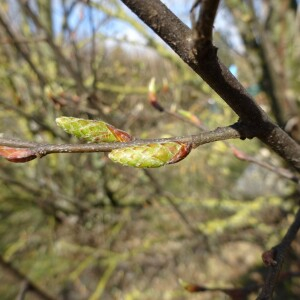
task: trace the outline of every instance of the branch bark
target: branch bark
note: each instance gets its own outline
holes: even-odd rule
[[[279,277],[286,254],[292,242],[295,238],[300,227],[300,208],[296,215],[294,220],[281,242],[276,246],[270,250],[272,254],[272,259],[274,263],[270,265],[266,280],[262,289],[257,299],[258,300],[268,300],[272,299],[272,296],[277,282]]]
[[[187,64],[205,81],[214,89],[233,110],[247,126],[250,129],[255,131],[255,136],[270,147],[277,153],[286,160],[296,169],[300,172],[300,146],[277,125],[273,123],[267,115],[247,92],[244,88],[223,63],[219,61],[217,54],[217,50],[210,42],[203,48],[201,53],[195,51],[195,47],[193,35],[193,31],[189,28],[179,19],[159,0],[145,0],[141,2],[134,0],[122,0],[123,3],[130,9],[147,25],[171,47],[180,57]]]
[[[48,154],[55,153],[77,153],[100,152],[109,152],[115,149],[129,147],[133,147],[138,145],[142,145],[158,143],[175,142],[190,143],[194,149],[201,145],[217,141],[244,137],[243,125],[239,123],[236,123],[231,126],[218,128],[212,131],[202,132],[196,135],[169,138],[153,139],[138,139],[128,142],[101,143],[93,144],[62,144],[58,145],[54,144],[43,144],[12,139],[0,138],[0,145],[3,146],[17,148],[25,148],[31,150],[30,155],[37,157],[42,157]]]
[[[198,2],[198,6],[201,2],[201,9],[200,9],[198,18],[195,25],[195,39],[194,37],[195,45],[196,49],[201,51],[202,47],[206,45],[207,43],[211,44],[213,39],[213,26],[219,4],[219,0],[203,0]],[[192,8],[195,9],[195,6]]]

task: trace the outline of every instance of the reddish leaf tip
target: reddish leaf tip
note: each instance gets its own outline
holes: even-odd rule
[[[6,159],[11,162],[18,163],[23,163],[27,162],[36,158],[37,156],[31,149],[27,148],[17,148],[2,146],[0,146],[0,156],[4,157]]]
[[[231,148],[232,150],[233,155],[239,159],[244,160],[245,158],[245,154],[236,148],[232,146]]]
[[[106,125],[108,128],[117,139],[120,142],[128,142],[133,140],[133,137],[131,135],[124,131],[116,128],[113,126],[109,124]]]
[[[192,148],[192,144],[190,143],[177,143],[181,145],[181,146],[179,150],[174,156],[168,163],[169,164],[173,164],[178,162],[182,160],[191,152]]]

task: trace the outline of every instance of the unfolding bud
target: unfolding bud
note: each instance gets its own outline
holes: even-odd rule
[[[22,163],[27,162],[36,158],[37,157],[36,155],[31,149],[27,148],[17,148],[2,146],[0,146],[0,155],[9,161],[17,163]]]
[[[163,78],[162,86],[162,90],[165,94],[166,93],[169,91],[169,84],[167,78]]]
[[[113,161],[122,164],[122,165],[140,168],[155,168],[163,166],[168,164],[172,164],[178,162],[186,157],[190,152],[192,148],[190,143],[169,142],[165,143],[157,143],[116,149],[110,152],[108,156]]]
[[[231,150],[232,150],[234,156],[239,159],[242,160],[246,160],[247,158],[246,154],[236,148],[237,147],[231,146]]]
[[[155,77],[152,77],[149,83],[148,87],[149,95],[150,93],[156,95],[156,81]]]
[[[156,88],[155,79],[156,78],[152,77],[149,84],[148,89],[148,98],[151,105],[155,108],[161,112],[165,111],[164,110],[164,108],[158,103],[157,98]]]
[[[122,131],[123,130],[118,129],[111,125],[101,121],[89,120],[71,117],[60,117],[56,119],[56,124],[68,133],[73,135],[81,139],[91,142],[95,143],[106,142],[127,142],[133,140],[133,137],[126,132]]]
[[[182,279],[179,279],[179,282],[182,287],[186,290],[191,293],[200,292],[208,291],[207,290],[207,288],[199,285],[183,281]]]

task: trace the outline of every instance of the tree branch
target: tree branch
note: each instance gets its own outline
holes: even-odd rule
[[[23,141],[12,139],[0,138],[0,146],[3,146],[17,148],[24,148],[30,150],[29,157],[42,157],[48,154],[55,153],[77,153],[100,152],[109,152],[116,149],[141,145],[160,143],[173,142],[190,143],[194,149],[201,145],[217,141],[244,137],[243,125],[240,123],[236,123],[227,127],[218,128],[212,131],[202,132],[196,135],[169,138],[153,139],[138,139],[128,142],[101,143],[93,144],[62,144],[58,145],[52,144],[45,144]]]
[[[299,209],[292,224],[290,226],[287,232],[280,243],[265,254],[264,252],[264,256],[268,255],[271,257],[269,265],[269,269],[266,280],[262,289],[257,299],[258,300],[267,300],[272,299],[272,295],[276,284],[278,280],[282,267],[286,253],[292,242],[295,238],[300,227],[300,209]]]
[[[207,43],[212,44],[213,36],[213,26],[217,11],[219,4],[219,0],[201,0],[203,1],[199,1],[193,6],[191,14],[192,13],[193,14],[195,7],[201,4],[201,9],[200,9],[198,18],[195,24],[194,23],[195,37],[195,46],[197,50],[201,52],[201,48],[207,44]]]
[[[212,44],[208,43],[206,47],[202,48],[202,54],[198,52],[196,57],[193,41],[193,32],[162,3],[158,0],[145,0],[141,2],[134,0],[122,0],[123,3],[130,9],[147,25],[171,47],[181,58],[185,62],[204,80],[216,91],[250,129],[255,131],[255,136],[268,145],[276,152],[290,163],[300,172],[300,146],[279,127],[271,121],[267,115],[247,92],[239,82],[230,72],[227,67],[220,62],[218,58],[216,49]]]
[[[224,141],[224,143],[230,147],[233,153],[238,159],[256,164],[280,176],[290,180],[300,185],[300,177],[298,176],[288,169],[278,167],[257,159],[248,155],[237,148],[228,142]],[[205,125],[203,125],[200,123],[196,122],[192,119],[183,116],[176,111],[172,111],[163,107],[156,97],[156,94],[150,94],[149,98],[150,100],[150,104],[156,109],[160,112],[167,114],[181,121],[186,122],[195,127],[201,130],[208,130]]]
[[[253,163],[270,171],[282,177],[290,180],[296,183],[296,184],[300,185],[300,177],[295,174],[288,169],[278,167],[265,162],[249,155],[241,151],[235,147],[230,145],[233,153],[238,159],[252,163]]]

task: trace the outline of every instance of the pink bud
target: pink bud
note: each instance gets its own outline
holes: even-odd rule
[[[178,162],[182,160],[189,154],[192,149],[192,144],[190,143],[177,143],[181,145],[180,149],[179,150],[174,156],[168,163],[169,164],[173,164]]]
[[[11,162],[19,163],[23,163],[34,159],[37,157],[36,155],[31,149],[27,148],[17,148],[2,146],[0,146],[0,156],[4,157],[6,159]]]
[[[245,160],[246,158],[245,154],[236,148],[235,147],[231,147],[233,153],[235,157],[239,158],[237,159]]]

